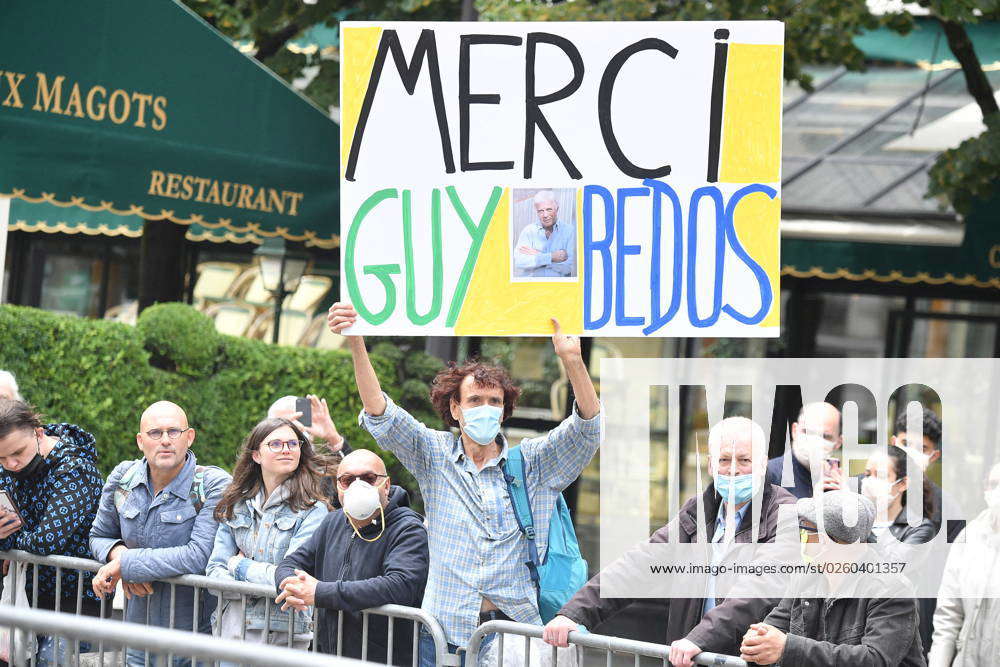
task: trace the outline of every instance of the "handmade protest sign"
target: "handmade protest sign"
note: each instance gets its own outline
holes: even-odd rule
[[[567,332],[607,336],[777,336],[779,331],[780,154],[783,28],[781,22],[519,23],[344,23],[342,35],[341,218],[342,300],[352,302],[361,317],[350,333],[429,335],[538,335],[550,333],[553,315]]]

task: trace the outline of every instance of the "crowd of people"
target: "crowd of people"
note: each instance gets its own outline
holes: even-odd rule
[[[166,401],[153,402],[139,417],[136,441],[141,457],[117,464],[105,481],[98,469],[98,443],[82,426],[45,422],[21,396],[14,375],[0,370],[0,485],[16,508],[0,509],[0,550],[92,558],[103,564],[95,574],[43,566],[23,579],[28,599],[40,608],[100,617],[119,586],[127,599],[125,620],[209,632],[216,624],[222,636],[341,654],[383,663],[436,665],[438,648],[423,627],[414,646],[412,625],[360,612],[386,603],[421,608],[438,620],[451,653],[460,653],[480,624],[494,619],[544,625],[544,641],[566,647],[571,632],[596,628],[637,600],[601,595],[601,577],[621,576],[627,555],[582,585],[550,619],[540,613],[538,575],[528,555],[530,545],[545,554],[549,520],[562,493],[596,454],[602,435],[602,408],[575,336],[564,335],[555,320],[552,344],[576,397],[571,415],[551,431],[517,445],[534,525],[526,531],[512,505],[511,485],[520,483],[505,465],[513,450],[501,430],[521,392],[504,369],[477,361],[449,365],[434,378],[430,399],[447,429],[427,428],[383,392],[361,336],[348,336],[361,403],[359,422],[381,449],[392,452],[420,484],[426,517],[412,510],[406,490],[392,482],[383,459],[366,448],[352,449],[337,430],[324,400],[311,395],[312,423],[303,427],[292,396],[280,398],[241,443],[231,473],[196,461],[196,431],[182,407]],[[709,540],[714,559],[732,545],[775,542],[782,510],[797,514],[803,561],[823,561],[833,545],[851,547],[854,560],[882,557],[930,540],[943,528],[966,549],[949,559],[938,598],[899,597],[888,585],[850,594],[836,575],[821,576],[815,588],[773,597],[726,597],[709,576],[703,596],[661,600],[671,664],[686,667],[704,650],[738,656],[760,665],[982,665],[995,661],[998,617],[989,592],[1000,586],[995,567],[1000,551],[1000,465],[992,468],[986,481],[988,509],[967,525],[941,525],[948,496],[924,474],[917,526],[908,517],[907,499],[919,490],[908,473],[924,471],[941,457],[941,426],[933,412],[925,410],[921,434],[911,433],[900,419],[886,453],[873,455],[860,479],[852,480],[837,464],[841,438],[840,412],[828,403],[804,405],[794,425],[789,455],[767,461],[767,439],[759,425],[743,417],[727,418],[710,428],[708,459],[711,481],[700,497],[689,498],[674,518],[650,537],[648,544]],[[194,589],[162,582],[184,573],[274,586],[274,597],[251,598],[244,606],[237,594],[198,595]],[[66,642],[42,636],[37,643],[37,665],[66,664]],[[330,308],[329,327],[339,334],[358,317],[349,304]],[[166,664],[165,657],[129,649],[128,665]],[[495,636],[488,636],[474,662],[485,657]]]

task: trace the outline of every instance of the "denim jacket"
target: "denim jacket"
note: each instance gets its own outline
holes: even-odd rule
[[[90,548],[95,559],[105,563],[113,547],[122,542],[128,549],[121,557],[121,579],[130,582],[153,582],[153,595],[134,597],[128,602],[125,620],[145,624],[148,616],[149,624],[164,627],[170,626],[171,585],[156,580],[187,574],[203,574],[208,562],[218,525],[213,516],[215,506],[231,479],[228,473],[216,467],[205,467],[203,485],[204,501],[199,511],[191,495],[196,469],[196,457],[189,451],[184,466],[175,478],[154,497],[146,459],[122,462],[112,471],[102,492],[99,508],[90,533]],[[194,588],[179,585],[176,589],[174,627],[192,630],[194,622]],[[201,592],[197,624],[200,632],[210,632],[211,613],[215,605],[215,597]],[[130,489],[119,512],[115,504],[115,493],[123,476],[139,466],[129,485]]]
[[[310,538],[329,511],[326,505],[318,502],[308,509],[295,511],[287,503],[288,485],[281,485],[265,501],[263,488],[254,498],[242,500],[234,505],[232,518],[221,522],[207,570],[208,576],[226,580],[244,581],[274,586],[276,565]],[[286,631],[289,626],[289,612],[283,612],[273,601],[273,597],[248,599],[244,623],[247,630],[264,629],[267,604],[271,606],[269,627],[273,631]],[[308,610],[304,612],[294,612],[294,633],[298,635],[312,632],[312,612]],[[220,613],[230,598],[240,599],[238,595],[223,595],[220,604]],[[239,552],[246,556],[239,560],[232,559]]]

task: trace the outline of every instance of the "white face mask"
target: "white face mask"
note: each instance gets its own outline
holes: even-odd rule
[[[802,434],[793,440],[792,445],[792,452],[795,458],[804,466],[810,467],[812,461],[818,460],[821,461],[828,459],[836,447],[836,443],[814,435]]]
[[[861,494],[870,499],[878,508],[878,501],[883,498],[888,506],[901,494],[891,492],[896,488],[896,484],[887,480],[878,478],[873,476],[867,476],[862,480],[861,489]]]
[[[381,529],[378,535],[371,539],[363,537],[354,522],[350,522],[355,534],[365,542],[374,542],[381,538],[385,530],[385,516],[378,487],[371,485],[360,479],[356,479],[344,493],[343,503],[342,503],[345,514],[356,521],[362,521],[373,516],[377,510],[380,514],[380,520]]]
[[[908,446],[898,446],[911,457],[921,468],[924,472],[928,468],[930,461],[930,456],[921,451]]]
[[[366,520],[381,508],[381,500],[378,488],[360,479],[356,479],[344,492],[343,505],[344,512],[352,518],[358,521]]]

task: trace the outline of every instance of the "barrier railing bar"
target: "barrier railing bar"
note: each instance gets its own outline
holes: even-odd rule
[[[175,612],[176,596],[176,585],[171,583],[170,586],[169,627],[171,630],[176,628],[175,622],[176,610]],[[167,665],[173,665],[173,654],[171,651],[167,656]],[[150,602],[147,599],[147,610]]]
[[[420,624],[414,621],[413,626],[413,631],[412,644],[413,648],[412,653],[412,667],[417,667],[419,654],[419,632]]]
[[[363,611],[362,614],[362,646],[361,661],[367,661],[367,657],[369,621],[368,613]]]
[[[248,644],[238,641],[158,627],[146,627],[139,624],[81,617],[44,610],[7,607],[0,607],[0,625],[10,624],[33,633],[67,636],[74,639],[99,638],[110,644],[123,644],[127,642],[149,654],[169,651],[189,653],[206,661],[221,660],[279,667],[360,667],[365,663],[347,658],[321,655],[265,644]]]
[[[568,634],[569,642],[582,647],[606,651],[608,667],[612,662],[611,656],[616,653],[667,660],[669,656],[670,647],[665,645],[609,636],[573,631]],[[530,653],[527,649],[531,638],[541,638],[543,634],[543,627],[534,625],[505,621],[494,620],[480,625],[474,632],[469,642],[466,653],[470,656],[477,656],[483,640],[487,635],[495,633],[508,633],[525,637],[526,647],[526,658],[530,661]],[[704,652],[695,656],[693,662],[698,665],[719,665],[727,667],[747,667],[747,663],[737,657]]]
[[[393,646],[394,624],[394,618],[390,616],[387,620],[387,646],[386,665],[391,665],[392,663]]]
[[[192,631],[198,633],[201,589],[206,589],[206,594],[219,593],[220,602],[224,593],[241,594],[245,603],[246,596],[274,599],[277,589],[269,585],[223,580],[202,575],[189,574],[159,580],[150,583],[193,587],[193,610]],[[437,663],[441,666],[459,666],[459,656],[448,653],[444,632],[437,620],[421,609],[396,605],[384,605],[365,611],[372,613],[413,621],[415,635],[422,623],[434,641]],[[34,576],[37,580],[37,566],[42,565],[76,570],[80,572],[97,572],[103,564],[95,560],[58,555],[42,556],[18,550],[0,553],[0,558],[31,564]],[[337,633],[337,656],[342,655],[344,615],[342,611],[338,610]],[[290,619],[290,639],[294,639],[295,617],[294,612]],[[126,597],[123,606],[123,616],[127,618],[130,603]],[[126,648],[123,644],[121,655],[122,666],[126,663]],[[37,607],[37,582],[33,592],[33,607]],[[147,625],[149,624],[150,604],[147,596],[146,603]],[[318,636],[313,632],[313,653],[317,648]],[[413,643],[414,656],[418,651],[419,637]],[[217,616],[217,628],[221,623],[221,604]],[[102,595],[102,610],[106,609],[107,599]],[[321,610],[313,609],[317,619]]]
[[[343,626],[344,614],[343,610],[338,610],[337,637],[337,648],[336,655],[341,656],[342,654]]]

